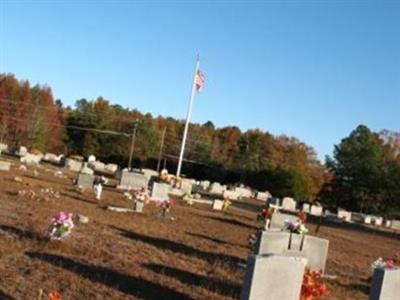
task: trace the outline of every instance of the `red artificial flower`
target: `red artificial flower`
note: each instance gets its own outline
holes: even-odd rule
[[[60,293],[57,292],[57,291],[53,291],[49,293],[49,300],[62,300]]]

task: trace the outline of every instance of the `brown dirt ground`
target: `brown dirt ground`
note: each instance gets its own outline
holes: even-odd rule
[[[209,206],[196,204],[192,207],[175,204],[171,212],[175,220],[169,220],[159,217],[160,208],[153,204],[146,205],[144,214],[107,212],[103,207],[109,204],[128,207],[128,203],[123,197],[121,192],[111,188],[105,188],[100,207],[90,192],[82,193],[74,190],[72,183],[74,174],[69,173],[67,178],[58,178],[53,175],[57,168],[48,165],[38,168],[39,176],[34,178],[19,170],[17,163],[10,172],[0,172],[0,299],[37,299],[40,288],[46,293],[53,290],[59,291],[65,299],[238,299],[245,271],[236,265],[240,262],[244,263],[250,251],[247,247],[247,236],[261,225],[253,212],[232,207],[225,213],[211,211]],[[327,281],[333,293],[326,299],[367,299],[370,273],[370,263],[380,256],[389,257],[400,250],[400,239],[398,234],[354,226],[346,226],[338,224],[323,224],[317,235],[330,240],[330,245],[326,273],[338,276]],[[91,219],[88,224],[77,225],[68,239],[63,242],[48,242],[42,237],[51,217],[62,210],[86,215]],[[50,187],[61,193],[61,197],[48,199],[40,195],[40,189]],[[20,189],[33,190],[40,196],[33,199],[17,195]],[[23,183],[14,181],[15,175],[23,178]],[[261,204],[256,201],[249,201],[253,208]],[[314,234],[315,224],[309,224],[310,232]]]

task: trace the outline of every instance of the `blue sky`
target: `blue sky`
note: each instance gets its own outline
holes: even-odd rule
[[[377,131],[385,128],[400,131],[400,1],[381,0],[376,1],[106,1],[17,1],[0,0],[0,72],[12,72],[20,79],[28,79],[32,84],[45,83],[51,86],[55,97],[70,105],[80,98],[94,99],[100,95],[115,103],[160,115],[185,119],[196,54],[200,52],[201,66],[207,78],[204,90],[195,99],[192,121],[203,123],[210,119],[216,126],[238,125],[242,130],[260,128],[276,135],[283,134],[295,136],[315,148],[320,158],[332,154],[333,146],[361,123]]]

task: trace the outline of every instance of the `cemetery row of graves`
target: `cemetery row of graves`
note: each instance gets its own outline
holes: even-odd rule
[[[57,295],[66,299],[156,299],[163,297],[170,299],[354,299],[395,299],[400,292],[399,239],[400,221],[342,210],[333,213],[318,204],[300,203],[289,197],[277,199],[267,191],[259,192],[242,186],[228,187],[219,183],[171,176],[164,170],[160,173],[150,169],[128,171],[112,164],[104,164],[92,156],[85,162],[48,153],[44,155],[28,153],[23,147],[16,153],[7,153],[7,146],[3,144],[0,165],[2,180],[0,199],[1,211],[0,237],[8,239],[7,245],[0,246],[0,271],[4,275],[0,287],[0,295],[7,299],[22,299],[35,297],[39,294],[51,297]]]

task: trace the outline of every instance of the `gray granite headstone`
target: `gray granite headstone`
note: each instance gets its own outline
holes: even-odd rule
[[[93,187],[94,177],[92,174],[85,174],[81,173],[78,175],[77,186],[83,188],[87,188],[91,189]]]
[[[155,201],[161,201],[168,200],[169,198],[168,193],[170,189],[170,185],[167,184],[154,182],[153,185],[151,195],[151,199]]]
[[[370,291],[369,300],[393,300],[400,299],[400,268],[386,269],[380,268],[376,268],[374,271]]]
[[[0,161],[0,171],[9,171],[10,169],[11,163],[9,162],[4,161]]]
[[[306,264],[306,259],[298,257],[294,257],[274,255],[251,255],[248,260],[244,282],[242,287],[240,299],[243,300],[276,300],[280,299],[285,300],[299,300],[304,272]]]
[[[306,257],[308,260],[308,265],[311,270],[320,271],[324,274],[329,246],[329,240],[307,235],[304,236],[299,234],[290,234],[289,232],[269,231],[262,231],[256,246],[256,254],[272,254],[289,255],[302,257]]]
[[[135,189],[143,187],[148,187],[149,179],[148,177],[143,174],[134,172],[130,172],[126,170],[125,169],[122,173],[121,179],[118,188],[125,189]]]

